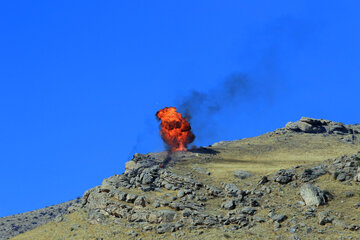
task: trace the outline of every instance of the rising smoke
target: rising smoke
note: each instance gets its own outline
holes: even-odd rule
[[[253,88],[253,84],[249,79],[247,75],[241,74],[233,74],[227,78],[217,87],[207,92],[193,91],[188,95],[182,98],[179,98],[176,105],[181,113],[189,120],[198,140],[202,141],[211,137],[216,137],[218,133],[217,123],[215,119],[216,115],[226,108],[230,108],[237,109],[244,101],[254,96]]]
[[[182,99],[178,101],[178,107],[181,113],[190,120],[204,115],[208,117],[221,111],[224,107],[228,107],[235,104],[239,103],[244,97],[248,97],[251,93],[251,85],[249,80],[247,76],[242,74],[233,74],[222,82],[220,86],[215,89],[213,89],[206,93],[197,91],[193,91]]]

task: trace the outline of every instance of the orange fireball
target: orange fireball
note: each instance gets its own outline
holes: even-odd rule
[[[186,151],[187,145],[194,141],[195,135],[191,131],[191,127],[188,121],[179,113],[175,107],[167,107],[160,110],[156,113],[156,117],[161,121],[160,128],[160,134],[164,142],[170,146],[172,152],[177,151]]]

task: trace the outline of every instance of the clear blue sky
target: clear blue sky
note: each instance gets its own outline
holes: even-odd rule
[[[15,1],[2,1],[0,8],[0,157],[1,161],[0,178],[2,184],[0,196],[0,216],[10,215],[70,200],[82,195],[84,191],[99,184],[104,178],[124,172],[124,163],[129,160],[134,152],[144,153],[163,150],[163,145],[158,133],[158,124],[154,115],[160,108],[173,105],[193,90],[205,93],[217,89],[226,78],[235,73],[246,73],[253,86],[251,95],[225,108],[211,119],[206,117],[193,123],[194,133],[201,124],[212,130],[202,132],[194,143],[205,146],[217,141],[238,139],[259,135],[283,126],[289,121],[296,121],[302,116],[329,119],[346,123],[359,122],[360,52],[360,18],[358,1],[147,1]]]

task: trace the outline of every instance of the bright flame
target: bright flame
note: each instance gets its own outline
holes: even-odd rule
[[[175,107],[167,107],[160,110],[156,113],[157,118],[161,121],[160,128],[160,134],[164,142],[170,146],[172,152],[177,151],[186,151],[187,145],[194,141],[195,135],[191,131],[191,127],[188,121],[179,113]]]

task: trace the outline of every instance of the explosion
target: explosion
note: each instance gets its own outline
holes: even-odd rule
[[[176,107],[166,107],[160,110],[156,113],[156,117],[161,121],[160,128],[160,134],[164,142],[170,146],[172,152],[177,151],[186,151],[187,145],[194,141],[195,135],[191,131],[191,127],[188,121],[179,113],[177,111]]]

